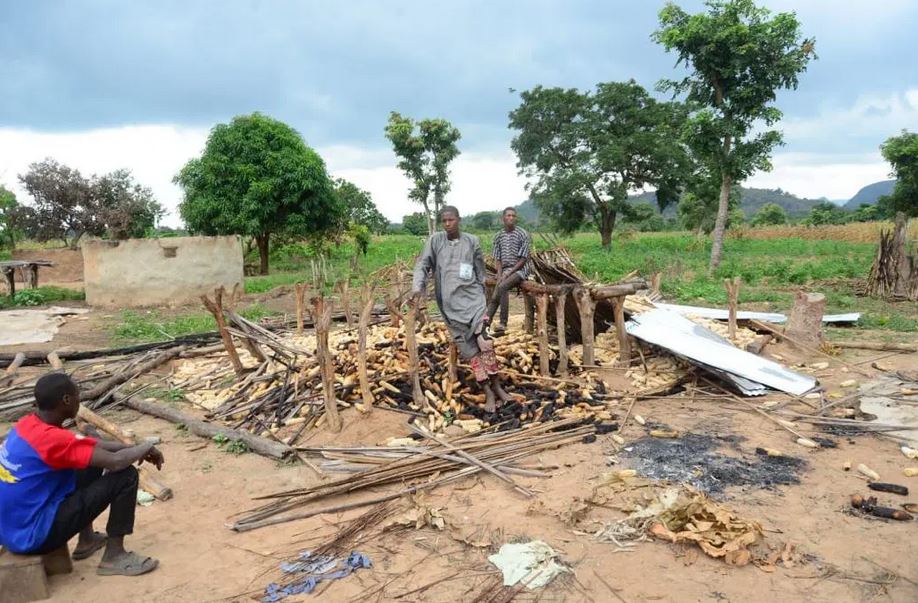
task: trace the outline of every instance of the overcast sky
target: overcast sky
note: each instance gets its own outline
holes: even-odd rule
[[[413,117],[446,117],[463,132],[449,200],[467,213],[518,203],[527,198],[509,146],[508,113],[519,101],[515,90],[541,85],[588,88],[599,82],[632,78],[651,89],[660,78],[674,76],[674,58],[649,40],[663,2],[655,0],[457,1],[326,2],[249,0],[128,2],[103,0],[0,2],[0,182],[21,193],[17,177],[30,163],[49,156],[89,174],[128,167],[172,213],[165,223],[178,224],[175,208],[182,194],[170,181],[186,160],[201,153],[209,128],[238,114],[260,111],[293,125],[324,158],[332,174],[350,179],[371,192],[380,209],[394,221],[415,208],[405,199],[408,182],[398,170],[382,130],[391,109]],[[818,58],[801,77],[800,89],[779,95],[786,145],[774,156],[775,171],[750,178],[749,186],[780,187],[801,196],[848,199],[862,186],[888,177],[888,169],[877,151],[881,141],[905,128],[918,131],[918,0],[767,0],[771,10],[797,10],[805,36],[815,37]],[[700,2],[682,1],[687,11],[700,9]]]

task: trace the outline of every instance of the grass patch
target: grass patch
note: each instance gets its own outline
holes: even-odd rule
[[[52,286],[46,286],[33,289],[23,289],[16,292],[15,296],[11,298],[7,295],[0,296],[0,309],[4,309],[18,307],[33,307],[61,301],[81,301],[85,299],[85,295],[82,290],[78,290]]]

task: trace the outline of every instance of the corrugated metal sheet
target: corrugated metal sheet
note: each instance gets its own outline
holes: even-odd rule
[[[813,377],[797,373],[777,363],[737,348],[716,334],[674,312],[663,309],[655,309],[636,316],[626,323],[627,332],[637,338],[666,349],[701,366],[751,381],[752,384],[737,385],[746,395],[756,395],[761,392],[753,384],[757,384],[795,395],[802,395],[815,387],[817,383]]]

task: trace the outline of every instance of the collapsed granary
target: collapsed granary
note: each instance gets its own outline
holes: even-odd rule
[[[818,296],[802,296],[790,317],[736,312],[736,281],[725,283],[732,303],[724,312],[661,303],[658,276],[647,281],[634,275],[614,284],[592,283],[578,271],[563,248],[533,254],[533,279],[521,285],[525,309],[518,327],[496,340],[495,352],[508,379],[513,400],[490,413],[451,343],[446,329],[427,308],[405,305],[407,266],[395,265],[372,275],[364,289],[296,285],[296,316],[252,322],[238,313],[238,291],[219,290],[202,300],[217,322],[217,332],[125,349],[41,357],[18,355],[16,367],[47,361],[70,370],[83,387],[85,407],[79,417],[124,440],[133,437],[94,412],[114,403],[185,426],[191,432],[277,459],[306,464],[318,479],[313,483],[265,494],[226,521],[231,530],[245,532],[329,513],[360,510],[361,515],[341,527],[331,541],[290,557],[258,596],[267,602],[313,591],[323,580],[339,579],[373,564],[357,550],[367,536],[417,529],[443,530],[465,546],[491,548],[506,581],[483,585],[480,600],[504,600],[523,587],[542,587],[571,571],[557,551],[535,539],[519,550],[463,528],[445,509],[429,506],[423,494],[472,477],[490,475],[489,488],[506,486],[526,506],[538,493],[523,480],[557,475],[559,467],[542,462],[540,454],[574,444],[602,445],[622,467],[598,468],[589,495],[578,498],[559,517],[577,533],[627,552],[649,538],[690,547],[735,566],[753,564],[766,571],[803,562],[792,545],[767,542],[762,522],[732,511],[726,488],[774,488],[804,482],[808,464],[802,453],[836,445],[834,438],[871,433],[899,439],[905,456],[918,457],[918,427],[911,413],[882,415],[885,402],[917,393],[916,374],[895,374],[861,385],[844,398],[829,399],[815,375],[832,365],[858,376],[864,371],[832,355],[818,342],[822,321],[852,322],[857,316],[822,316]],[[740,438],[683,432],[670,426],[665,416],[645,419],[639,406],[644,400],[732,404],[786,432],[788,447],[745,449]],[[375,413],[397,413],[405,426],[397,433],[378,434],[373,443],[309,445],[310,433],[341,430],[345,410],[352,421],[370,421]],[[909,509],[896,507],[882,492],[900,493],[865,464],[849,468],[868,477],[873,495],[852,499],[850,512],[896,520],[911,520]],[[162,379],[192,407],[168,406],[144,396],[146,376],[170,366]],[[0,392],[0,413],[11,418],[28,408],[30,383],[8,384]],[[621,518],[587,523],[590,513],[634,492]],[[173,497],[167,479],[141,471],[142,487],[162,501]],[[778,340],[819,361],[789,362],[764,350]],[[521,554],[533,565],[506,582]],[[622,435],[628,425],[639,426],[640,435]]]

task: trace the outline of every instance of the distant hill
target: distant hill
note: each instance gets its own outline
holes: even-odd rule
[[[863,204],[873,205],[876,204],[880,197],[891,194],[897,181],[893,180],[887,180],[874,183],[866,186],[861,189],[849,200],[843,206],[845,210],[854,211]]]
[[[775,203],[784,208],[790,218],[802,218],[808,215],[814,206],[827,200],[825,199],[811,199],[801,198],[780,189],[741,188],[741,206],[747,218],[751,218],[763,206],[769,203]],[[524,217],[528,224],[537,224],[539,219],[539,209],[530,199],[517,207],[518,214]],[[629,196],[629,202],[633,204],[645,202],[656,208],[656,193],[651,191]],[[671,205],[662,214],[667,217],[676,217],[676,205]]]
[[[814,206],[826,200],[824,199],[817,200],[801,198],[780,189],[769,189],[747,188],[741,187],[741,206],[747,218],[751,218],[761,207],[769,203],[775,203],[781,206],[791,218],[800,218],[808,215]],[[656,197],[654,192],[646,192],[639,195],[635,195],[629,198],[630,203],[648,202],[656,208]],[[668,217],[677,215],[675,206],[670,206],[663,213]]]

